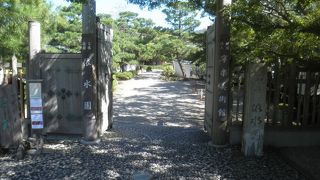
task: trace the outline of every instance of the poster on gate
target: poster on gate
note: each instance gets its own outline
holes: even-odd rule
[[[30,98],[30,110],[31,114],[37,114],[42,113],[42,99],[40,98]]]
[[[43,114],[31,114],[31,119],[32,129],[43,129]]]
[[[42,98],[41,85],[41,81],[34,80],[30,80],[29,85],[30,109],[31,121],[31,125],[32,129],[43,129],[44,125],[43,118],[43,107]]]

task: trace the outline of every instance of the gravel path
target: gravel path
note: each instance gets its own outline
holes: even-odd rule
[[[215,148],[208,145],[210,139],[203,130],[204,102],[198,100],[192,92],[189,81],[167,82],[161,81],[158,73],[144,73],[134,80],[123,82],[119,85],[114,97],[114,128],[110,131],[105,133],[100,144],[88,146],[79,143],[80,139],[76,137],[49,137],[45,145],[43,153],[38,155],[28,156],[24,160],[18,161],[8,155],[0,157],[0,179],[131,179],[144,176],[156,179],[305,179],[297,171],[290,167],[272,151],[267,150],[262,158],[243,158],[238,145],[224,148]]]

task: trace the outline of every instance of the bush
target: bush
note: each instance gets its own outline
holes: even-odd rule
[[[133,77],[137,76],[138,74],[137,70],[133,70],[128,72],[131,72],[133,75]]]
[[[119,72],[115,74],[118,81],[119,80],[128,80],[132,78],[133,76],[131,72]]]
[[[176,75],[175,76],[175,72],[171,66],[165,66],[163,69],[162,75],[163,75],[165,80],[176,80],[178,79]]]
[[[113,74],[112,77],[112,91],[114,92],[115,91],[118,84],[117,78],[115,74]]]
[[[133,70],[134,71],[119,72],[115,73],[116,79],[119,80],[129,80],[136,76],[137,75],[137,71]]]
[[[174,71],[172,67],[170,66],[166,66],[163,70],[162,75],[166,77],[169,77],[174,75]]]
[[[141,68],[146,70],[148,67],[151,67],[152,72],[154,70],[162,70],[167,66],[169,65],[164,65],[166,64],[162,65],[140,65]]]
[[[152,71],[152,67],[150,66],[149,65],[146,69],[147,72],[151,72]]]

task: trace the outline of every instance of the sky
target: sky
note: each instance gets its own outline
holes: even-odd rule
[[[154,23],[155,22],[157,26],[168,27],[169,27],[165,20],[166,15],[162,13],[160,9],[157,9],[150,11],[146,8],[145,9],[141,9],[138,5],[127,3],[127,0],[96,0],[96,8],[97,14],[102,13],[107,14],[111,14],[114,19],[118,17],[119,12],[126,11],[131,11],[139,14],[139,17],[142,17],[148,19],[152,19]],[[206,29],[211,23],[211,22],[208,17],[204,18],[199,18],[200,22],[201,20],[201,24],[200,27],[196,29],[199,30]],[[47,1],[52,3],[54,7],[56,7],[60,5],[66,5],[69,3],[65,0],[47,0]]]

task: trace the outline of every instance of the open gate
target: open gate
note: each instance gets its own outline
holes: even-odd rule
[[[30,58],[28,65],[28,82],[34,80],[38,80],[42,81],[43,116],[44,126],[42,133],[77,134],[85,135],[88,134],[95,134],[99,136],[106,130],[112,127],[112,36],[112,29],[101,24],[97,24],[96,33],[92,36],[95,40],[95,45],[93,49],[84,41],[82,48],[90,49],[92,52],[89,57],[95,57],[93,62],[91,58],[86,57],[84,53],[78,54],[50,54],[34,53],[40,51],[40,46],[37,47],[33,44],[40,45],[40,26],[35,22],[30,22],[30,34],[32,34],[30,42],[30,52],[34,54]],[[84,112],[90,108],[92,121],[90,121],[92,127],[88,132],[88,122],[85,117]],[[85,96],[85,92],[88,88],[92,88],[92,98],[89,102],[84,102]],[[85,79],[83,67],[89,67],[91,80]]]

